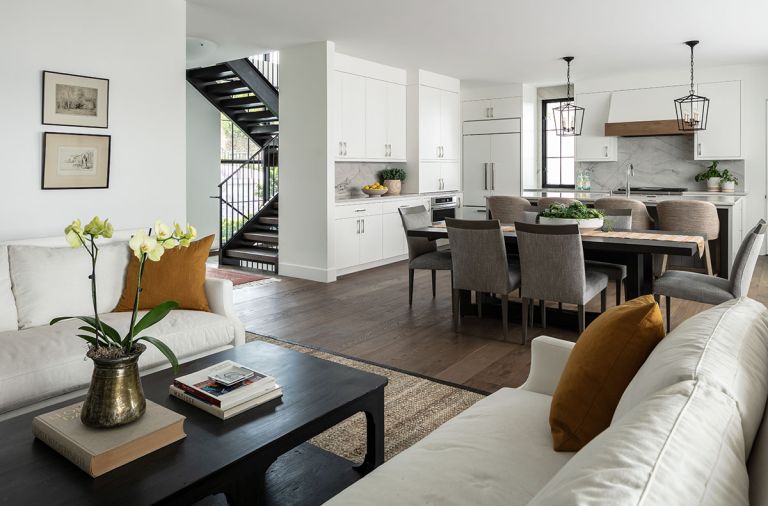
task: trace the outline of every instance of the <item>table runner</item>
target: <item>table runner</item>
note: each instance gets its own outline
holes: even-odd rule
[[[697,245],[699,257],[703,255],[705,247],[705,240],[702,236],[670,233],[641,232],[625,231],[604,231],[599,229],[591,230],[583,230],[579,230],[583,236],[614,238],[626,239],[649,240],[692,243]],[[502,232],[515,232],[514,225],[501,225]],[[446,228],[445,222],[439,222],[432,225],[436,228]]]

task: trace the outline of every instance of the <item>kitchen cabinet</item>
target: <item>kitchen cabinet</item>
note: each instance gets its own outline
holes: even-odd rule
[[[336,269],[342,269],[382,259],[382,215],[376,215],[359,217],[336,219],[335,227]]]
[[[601,93],[578,94],[574,97],[576,105],[585,108],[581,135],[575,138],[576,162],[617,161],[618,152],[617,145],[617,137],[605,136],[605,124],[608,120],[611,103],[611,93],[606,91]]]
[[[741,81],[730,81],[728,82],[706,83],[699,84],[697,88],[699,95],[709,98],[709,110],[706,130],[695,132],[694,155],[695,160],[736,159],[742,159],[741,140]]]
[[[521,97],[509,97],[507,98],[502,98],[466,101],[462,103],[462,117],[463,121],[473,121],[493,119],[503,119],[517,117],[521,117],[522,101]]]
[[[369,78],[365,78],[365,159],[387,161],[405,161],[406,155],[405,145],[406,139],[406,95],[405,86]]]
[[[386,259],[406,254],[407,250],[406,239],[399,211],[396,210],[395,212],[382,215],[382,258]]]
[[[427,161],[420,164],[419,183],[422,192],[455,191],[459,190],[461,186],[460,164],[457,162]]]
[[[419,159],[424,160],[457,160],[459,149],[459,97],[458,93],[426,86],[419,86]]]
[[[361,159],[365,157],[365,138],[366,116],[365,112],[366,100],[365,94],[366,88],[365,78],[357,75],[336,71],[335,76],[336,98],[337,102],[336,135],[337,141],[335,145],[338,150],[337,159]]]
[[[374,216],[367,216],[360,219],[359,248],[359,258],[358,263],[363,264],[382,259],[382,215],[376,215]]]
[[[486,205],[486,197],[494,195],[520,195],[521,189],[521,146],[520,133],[494,133],[496,134],[464,135],[464,162],[463,166],[464,188],[464,205],[482,207]]]

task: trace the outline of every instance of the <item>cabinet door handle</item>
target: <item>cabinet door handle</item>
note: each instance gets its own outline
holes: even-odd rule
[[[362,232],[364,235],[365,231],[365,220],[363,219],[360,220],[362,224]]]
[[[490,117],[490,108],[488,107],[486,107],[485,112],[485,117],[488,118]]]
[[[701,142],[697,143],[697,155],[700,156],[701,156]]]
[[[484,166],[484,190],[488,190],[488,184],[487,186],[488,178],[488,164],[487,162],[483,164]]]
[[[357,232],[355,233],[360,234],[360,221],[361,221],[359,218],[357,221],[356,219],[357,227]]]
[[[490,162],[491,168],[491,190],[495,190],[495,162]]]
[[[356,209],[355,212],[363,212],[366,210],[364,209]]]
[[[347,156],[347,144],[345,140],[343,143],[343,156]]]
[[[339,156],[342,156],[343,154],[343,145],[342,141],[339,141]]]
[[[492,105],[490,108],[490,117],[493,118],[494,116],[494,109]]]
[[[606,159],[608,156],[608,146],[604,146],[604,155]]]

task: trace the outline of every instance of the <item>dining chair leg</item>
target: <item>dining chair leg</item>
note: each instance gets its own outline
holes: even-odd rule
[[[534,303],[535,303],[534,299],[530,299],[529,309],[529,315],[528,315],[531,326],[533,326],[534,322]]]
[[[708,241],[705,241],[704,254],[706,262],[706,266],[708,276],[713,276],[712,261],[711,254]]]
[[[477,311],[477,315],[479,319],[482,319],[482,293],[480,292],[475,292]]]
[[[456,289],[452,289],[453,309],[453,326],[454,332],[457,332],[460,324],[460,290]]]
[[[526,298],[522,298],[522,339],[521,344],[525,345],[527,341],[528,319],[528,310],[529,300]]]
[[[546,329],[546,304],[544,300],[540,300],[539,303],[540,310],[540,314],[542,329]]]
[[[558,302],[558,311],[562,312],[563,308],[563,304],[562,302]]]
[[[583,304],[579,304],[578,307],[578,318],[579,334],[580,334],[584,331],[585,327],[585,307]]]
[[[601,291],[601,302],[600,300],[601,306],[600,312],[603,313],[606,311],[607,303],[607,287]]]
[[[451,295],[452,308],[452,312],[455,311],[455,300],[453,296],[454,287],[453,278],[453,273],[451,269],[450,274],[451,287],[451,291],[452,297]]]
[[[660,272],[659,276],[663,275],[666,270],[667,270],[668,257],[667,253],[662,256],[662,260]]]
[[[413,293],[414,275],[414,269],[409,269],[409,306],[412,306]]]
[[[503,294],[501,297],[502,319],[503,331],[503,337],[505,341],[508,339],[508,314],[509,298],[508,294]]]
[[[665,296],[666,314],[667,333],[671,331],[671,297],[669,296]]]
[[[616,306],[622,305],[621,304],[621,298],[622,284],[622,280],[617,280],[615,290],[616,288],[615,301]]]
[[[433,298],[437,297],[436,296],[436,270],[432,269],[431,272],[432,290]]]

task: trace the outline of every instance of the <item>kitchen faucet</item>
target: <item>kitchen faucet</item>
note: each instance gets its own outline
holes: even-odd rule
[[[631,176],[634,176],[634,168],[632,163],[630,163],[627,168],[626,175],[626,197],[629,198],[630,196],[630,182]]]

